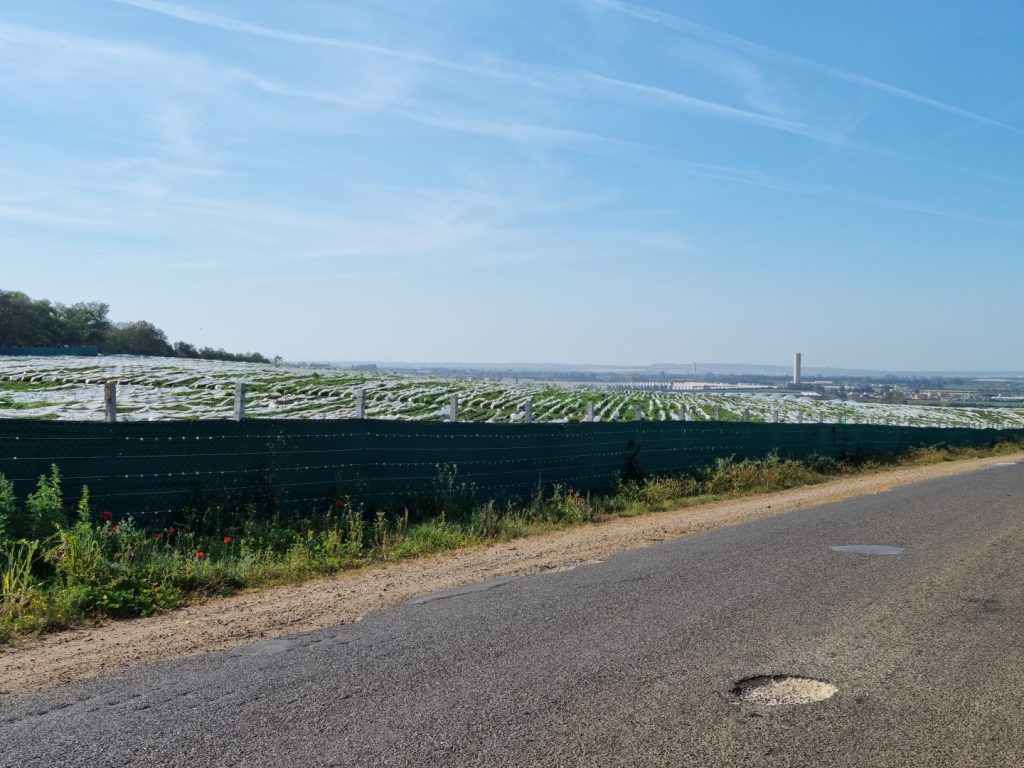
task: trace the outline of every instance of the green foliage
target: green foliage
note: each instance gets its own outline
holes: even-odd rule
[[[98,345],[103,341],[110,327],[107,315],[109,308],[106,304],[95,302],[82,302],[68,306],[43,300],[33,300],[24,293],[12,291],[0,291],[0,346]]]
[[[101,536],[107,528],[95,529],[89,521],[80,519],[74,526],[58,530],[53,547],[46,552],[46,559],[55,566],[57,572],[68,586],[91,583],[102,576],[105,564],[104,557],[104,548]]]
[[[437,512],[454,517],[463,517],[472,512],[476,504],[476,490],[473,484],[458,479],[458,467],[454,464],[444,464],[437,467],[438,475],[435,481],[435,488],[432,498],[437,508]]]
[[[34,541],[19,541],[7,543],[0,548],[0,641],[6,640],[12,629],[24,626],[32,626],[33,622],[25,622],[22,617],[27,613],[33,613],[37,616],[46,612],[46,601],[40,601],[33,587],[34,580],[33,567],[36,561],[39,544]]]
[[[0,472],[0,546],[2,546],[7,538],[10,523],[14,518],[17,511],[17,499],[14,490],[13,484]]]
[[[47,301],[34,301],[24,293],[13,291],[0,291],[0,346],[25,346],[48,345],[58,343],[61,333],[60,323],[56,307]]]
[[[470,529],[482,538],[497,538],[501,524],[501,517],[493,500],[489,500],[481,507],[474,516],[471,522]]]
[[[392,524],[384,510],[378,510],[375,517],[372,530],[373,538],[373,548],[376,555],[382,559],[387,559],[390,553],[404,538],[408,525],[409,515],[408,510]],[[440,521],[443,525],[443,513]]]
[[[173,348],[168,341],[165,333],[148,321],[133,321],[135,322],[119,323],[112,326],[103,345],[103,353],[108,354],[117,354],[167,356],[173,355]]]
[[[54,464],[49,475],[41,475],[38,481],[36,491],[28,496],[25,507],[26,513],[25,518],[26,530],[23,534],[25,538],[43,540],[51,536],[67,522],[64,509],[59,468]]]
[[[76,516],[78,521],[86,523],[90,522],[91,518],[90,499],[89,488],[83,485],[80,497],[76,505]]]
[[[224,350],[207,347],[197,348],[184,342],[178,342],[172,346],[163,331],[146,320],[113,324],[108,317],[109,306],[101,302],[79,302],[68,306],[46,300],[34,300],[22,292],[0,290],[0,346],[98,346],[104,354],[150,355],[267,363],[272,361],[258,353],[232,354]]]
[[[73,586],[64,592],[61,612],[67,615],[99,615],[124,618],[149,615],[180,606],[182,602],[182,594],[175,586],[166,584],[157,572],[144,571],[127,578],[119,578],[103,584],[89,584]]]
[[[802,461],[780,459],[777,454],[773,453],[762,459],[736,462],[732,459],[719,459],[711,469],[703,473],[701,478],[704,492],[713,495],[722,495],[731,494],[741,491],[779,490],[819,481],[823,479]]]
[[[61,324],[61,344],[74,346],[99,345],[103,344],[111,328],[111,323],[108,318],[109,305],[98,302],[80,302],[69,306],[55,305],[57,315]]]
[[[2,570],[0,568],[0,599],[6,605],[16,601],[26,594],[33,581],[32,569],[39,546],[37,541],[21,541],[8,544],[1,555]]]

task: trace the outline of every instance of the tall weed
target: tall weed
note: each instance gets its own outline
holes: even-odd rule
[[[0,613],[14,614],[26,600],[34,580],[32,570],[39,547],[37,541],[20,541],[8,544],[0,554]]]
[[[24,538],[43,540],[53,535],[59,528],[67,523],[64,507],[59,468],[53,463],[50,475],[40,475],[36,490],[26,498],[26,530],[21,533]]]
[[[17,498],[15,494],[13,483],[0,472],[0,546],[2,546],[8,537],[8,532],[11,521],[13,520],[17,511]]]

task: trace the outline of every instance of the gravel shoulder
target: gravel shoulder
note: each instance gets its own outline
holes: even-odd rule
[[[683,536],[937,478],[966,473],[1007,462],[1024,460],[1024,453],[878,472],[798,489],[706,504],[680,510],[612,520],[545,534],[372,567],[298,585],[249,591],[144,619],[108,622],[95,627],[71,630],[0,647],[0,695],[18,693],[110,673],[149,662],[222,650],[252,642],[357,621],[368,613],[390,607],[424,595],[498,578],[567,569],[669,538]]]

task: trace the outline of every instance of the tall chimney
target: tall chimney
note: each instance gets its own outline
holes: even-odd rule
[[[801,380],[801,353],[795,352],[793,359],[793,369],[792,384],[799,384]]]

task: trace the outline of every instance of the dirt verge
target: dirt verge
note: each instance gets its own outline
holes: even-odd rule
[[[364,569],[300,585],[249,591],[145,619],[109,622],[93,628],[72,630],[0,647],[0,695],[23,692],[116,671],[149,662],[225,649],[245,643],[356,621],[364,615],[426,594],[492,579],[565,569],[658,541],[735,524],[935,478],[951,476],[1024,459],[1023,453],[880,472],[793,490],[707,504],[676,511],[626,518]]]

